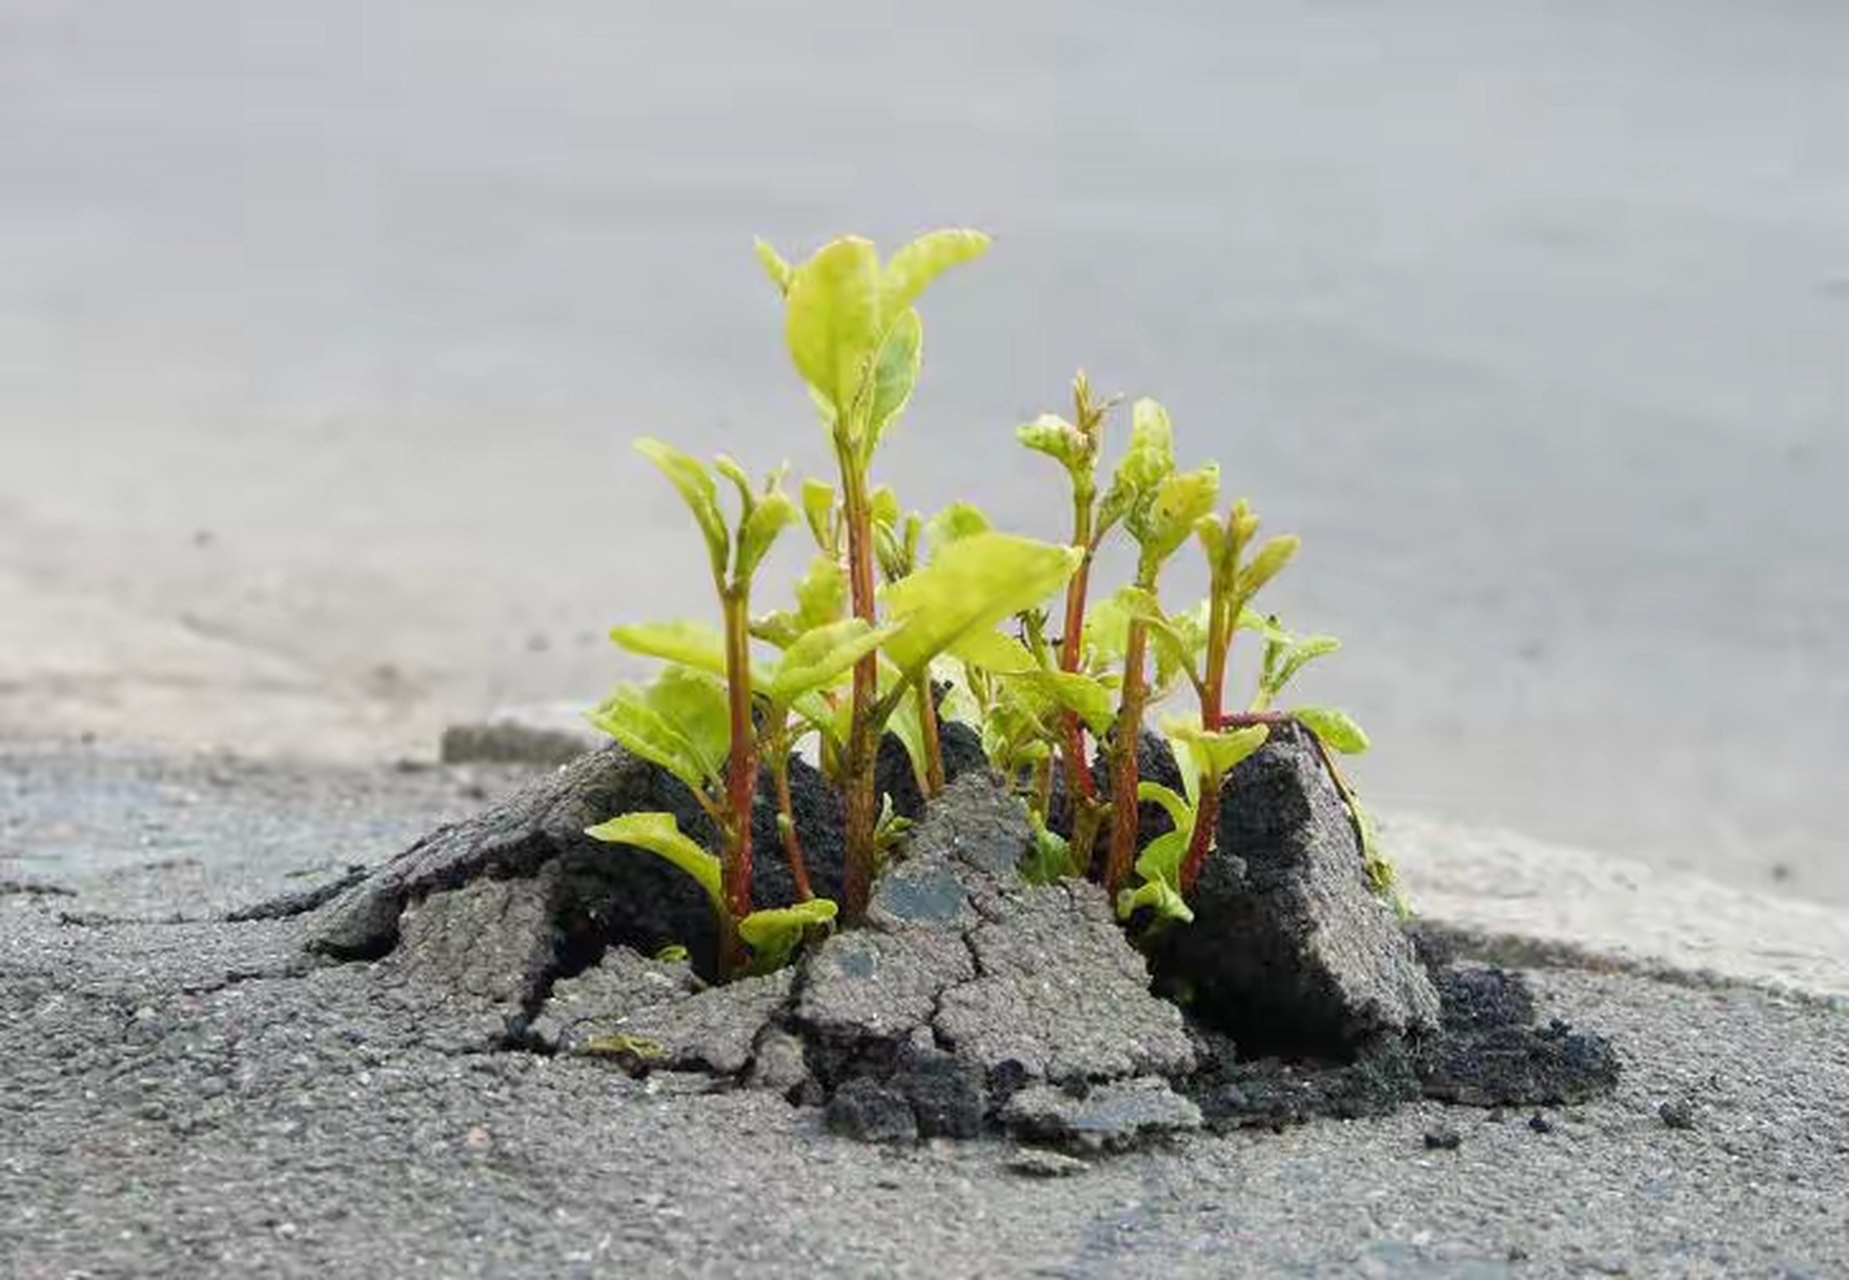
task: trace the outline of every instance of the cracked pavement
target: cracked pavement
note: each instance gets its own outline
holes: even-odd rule
[[[213,912],[397,851],[403,835],[478,805],[451,775],[301,770],[239,780],[237,765],[83,757],[0,760],[7,811],[6,879],[29,860],[32,880],[70,893],[0,893],[0,1260],[7,1275],[733,1275],[1332,1275],[1833,1274],[1849,1268],[1841,1185],[1849,1173],[1849,1023],[1839,1008],[1747,990],[1558,969],[1534,976],[1541,1012],[1611,1032],[1626,1063],[1615,1097],[1530,1118],[1420,1103],[1385,1119],[1224,1136],[1190,1135],[1153,1150],[1037,1169],[1006,1142],[931,1142],[902,1150],[845,1142],[770,1091],[711,1091],[707,1079],[667,1071],[636,1081],[604,1061],[433,1043],[426,1009],[366,963],[317,967],[301,952],[301,920],[219,921]],[[1462,1139],[1455,1150],[1428,1150],[1424,1135],[1447,1127]],[[210,793],[204,770],[230,769],[233,784]]]

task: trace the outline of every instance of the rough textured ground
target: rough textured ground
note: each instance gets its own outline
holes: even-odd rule
[[[1541,1011],[1611,1032],[1627,1067],[1613,1100],[1532,1117],[1419,1104],[1389,1119],[1180,1140],[1164,1149],[1072,1166],[990,1142],[882,1150],[829,1137],[818,1115],[759,1092],[706,1095],[672,1072],[636,1082],[608,1063],[516,1053],[452,1053],[420,1043],[418,1017],[360,965],[305,969],[295,922],[100,923],[87,913],[135,907],[154,918],[200,914],[244,883],[260,898],[337,844],[373,862],[397,849],[401,831],[470,805],[450,776],[252,772],[212,763],[250,781],[207,803],[177,804],[203,773],[94,759],[78,765],[4,759],[7,866],[31,865],[32,883],[73,891],[0,894],[0,1259],[6,1275],[466,1275],[797,1274],[1186,1275],[1834,1275],[1849,1269],[1849,1230],[1839,1191],[1849,1173],[1849,1019],[1825,1007],[1745,990],[1675,986],[1624,974],[1541,973]],[[164,821],[131,840],[115,835],[135,814]],[[196,867],[154,868],[183,843]]]

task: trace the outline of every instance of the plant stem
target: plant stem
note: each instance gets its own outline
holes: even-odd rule
[[[1137,757],[1146,693],[1144,668],[1147,644],[1147,624],[1136,618],[1129,625],[1121,703],[1111,749],[1112,782],[1111,791],[1112,831],[1103,883],[1113,898],[1129,876],[1133,864],[1138,832]]]
[[[795,824],[792,795],[789,777],[789,754],[786,740],[780,734],[771,744],[771,764],[779,815],[779,823],[782,845],[795,885],[798,901],[809,901],[814,897]]]
[[[916,689],[926,768],[924,793],[927,798],[939,794],[946,785],[940,740],[939,721],[928,668]]]
[[[1083,658],[1083,633],[1090,573],[1096,549],[1093,534],[1094,487],[1075,482],[1073,545],[1084,553],[1077,569],[1067,585],[1059,662],[1062,672],[1077,673]],[[1069,846],[1075,865],[1089,868],[1097,823],[1081,821],[1080,815],[1097,796],[1086,757],[1083,725],[1075,710],[1062,712],[1060,753],[1063,761],[1072,834]]]
[[[1232,637],[1232,611],[1217,581],[1209,612],[1209,626],[1205,656],[1207,667],[1200,708],[1202,729],[1212,733],[1220,727],[1226,669]],[[1194,824],[1180,870],[1180,887],[1184,897],[1192,893],[1209,852],[1217,825],[1220,806],[1220,783],[1203,770],[1199,775],[1198,796]]]
[[[1033,810],[1044,820],[1050,805],[1054,773],[1052,756],[1050,753],[1037,762],[1034,767],[1032,784]]]
[[[871,652],[854,665],[852,689],[852,714],[845,772],[845,862],[843,914],[850,923],[861,919],[869,902],[874,868],[877,809],[874,791],[875,738],[873,709],[877,696],[878,665],[876,656]],[[850,439],[837,434],[836,451],[842,475],[844,520],[847,527],[851,605],[855,617],[874,624],[873,529],[866,478]]]
[[[722,876],[728,912],[734,923],[752,912],[752,868],[751,823],[757,772],[757,742],[751,712],[752,691],[749,664],[748,597],[744,584],[735,584],[724,594],[726,657],[730,720],[730,747],[727,769],[728,828]]]

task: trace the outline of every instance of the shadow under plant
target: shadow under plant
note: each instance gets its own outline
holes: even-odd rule
[[[709,986],[718,941],[713,916],[698,888],[659,859],[616,856],[584,829],[615,811],[693,808],[680,783],[616,745],[589,754],[472,819],[440,829],[337,898],[311,908],[308,947],[335,961],[368,960],[422,1012],[426,1034],[463,1048],[599,1056],[628,1073],[674,1073],[715,1089],[762,1088],[825,1110],[831,1128],[872,1141],[1001,1134],[1080,1149],[1115,1149],[1179,1131],[1382,1114],[1420,1095],[1482,1106],[1572,1104],[1611,1090],[1619,1067],[1607,1042],[1557,1025],[1537,1028],[1520,978],[1492,969],[1449,967],[1419,949],[1394,912],[1371,893],[1355,828],[1316,750],[1289,732],[1277,734],[1229,778],[1217,848],[1196,889],[1194,922],[1147,958],[1131,944],[1102,888],[1079,879],[1032,885],[1017,870],[1035,846],[1026,808],[990,771],[970,766],[928,803],[875,887],[863,926],[831,935],[784,969]],[[794,789],[812,876],[826,884],[841,876],[840,814],[829,789],[799,768]],[[754,869],[768,901],[790,886],[774,854]],[[688,943],[686,958],[652,958],[668,943]]]

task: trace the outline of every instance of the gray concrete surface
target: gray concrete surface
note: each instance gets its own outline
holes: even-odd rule
[[[1011,1148],[986,1142],[891,1152],[827,1137],[815,1116],[763,1094],[694,1095],[672,1074],[639,1083],[590,1060],[442,1051],[367,965],[306,969],[293,922],[213,923],[213,908],[390,855],[404,831],[472,804],[480,780],[442,770],[414,773],[18,753],[5,755],[0,953],[0,1272],[12,1276],[621,1276],[640,1275],[1342,1276],[1833,1275],[1849,1270],[1849,1228],[1839,1190],[1849,1172],[1849,1019],[1824,1004],[1741,987],[1700,987],[1561,968],[1537,975],[1545,1011],[1615,1036],[1627,1073],[1615,1099],[1547,1115],[1547,1133],[1518,1116],[1417,1105],[1395,1118],[1227,1138],[1191,1138],[1159,1151],[1102,1160],[1051,1182],[1016,1172]],[[1427,1150],[1425,1133],[1449,1127],[1462,1138],[1457,1150]],[[19,891],[24,882],[63,886],[70,897]],[[1673,1129],[1660,1116],[1665,1102],[1692,1121]],[[156,921],[104,920],[102,909]]]
[[[846,227],[892,239],[945,221],[983,224],[998,236],[993,257],[929,299],[930,361],[915,411],[880,464],[921,507],[968,495],[1016,527],[1049,531],[1058,496],[1048,469],[1006,442],[1011,423],[1052,404],[1081,361],[1103,388],[1164,396],[1187,442],[1308,547],[1276,602],[1352,647],[1304,692],[1351,705],[1382,746],[1361,777],[1376,799],[1757,885],[1783,867],[1783,892],[1849,904],[1839,776],[1849,757],[1849,506],[1849,359],[1849,14],[1814,0],[1408,0],[1372,5],[1276,0],[1150,6],[802,3],[744,8],[470,0],[212,0],[183,6],[0,0],[0,729],[342,757],[433,753],[441,725],[506,702],[594,698],[621,668],[600,637],[614,619],[704,609],[697,551],[673,497],[626,449],[637,432],[818,468],[823,445],[778,345],[774,303],[748,255],[756,231],[796,251]]]

